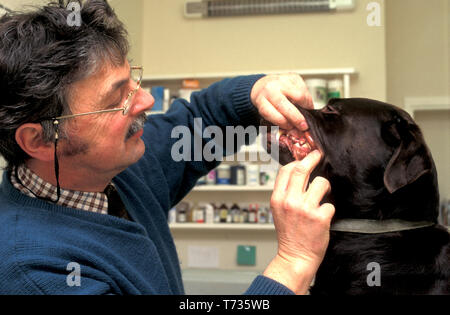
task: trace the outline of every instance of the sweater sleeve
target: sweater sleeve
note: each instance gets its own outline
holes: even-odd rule
[[[276,281],[271,279],[264,276],[258,276],[252,283],[251,285],[244,294],[247,295],[294,295],[294,292],[289,289]]]
[[[150,160],[156,158],[163,173],[169,190],[170,207],[178,203],[194,186],[200,177],[206,175],[209,171],[218,166],[220,162],[215,159],[207,161],[203,156],[203,147],[210,139],[204,137],[204,131],[208,127],[220,128],[224,137],[222,143],[226,143],[226,126],[241,126],[245,128],[259,125],[259,113],[251,102],[250,95],[253,85],[263,75],[252,75],[223,80],[212,85],[208,88],[192,94],[190,103],[182,99],[176,99],[166,114],[149,116],[149,120],[146,125],[143,138],[146,145],[146,155],[152,155],[154,158],[146,157]],[[239,148],[235,146],[229,154],[235,153]]]

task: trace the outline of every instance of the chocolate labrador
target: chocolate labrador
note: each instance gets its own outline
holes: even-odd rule
[[[450,294],[450,237],[447,229],[437,224],[439,197],[436,169],[430,152],[425,143],[420,129],[406,112],[394,106],[369,99],[333,99],[322,110],[307,110],[299,108],[310,128],[306,133],[298,130],[281,130],[275,138],[279,145],[279,161],[283,165],[295,160],[300,160],[314,149],[319,149],[325,156],[310,177],[321,176],[330,180],[332,192],[322,201],[334,204],[336,211],[331,228],[330,243],[323,262],[318,272],[310,294],[339,295],[380,294],[384,295],[429,294]],[[268,147],[269,152],[272,144],[269,138]],[[264,126],[270,124],[263,121]]]

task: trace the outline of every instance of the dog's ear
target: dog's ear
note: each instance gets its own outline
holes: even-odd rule
[[[398,115],[391,121],[383,126],[381,134],[386,143],[395,148],[392,156],[386,168],[384,175],[384,185],[391,194],[403,187],[414,182],[423,175],[431,171],[433,167],[432,157],[425,143],[421,132],[419,128],[409,116],[405,117],[399,115]]]

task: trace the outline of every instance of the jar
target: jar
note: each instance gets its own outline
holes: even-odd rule
[[[231,173],[230,166],[228,165],[221,165],[215,170],[217,170],[216,175],[216,184],[223,185],[229,185],[231,181]]]
[[[337,98],[342,98],[343,96],[343,84],[342,80],[336,79],[337,80],[332,80],[328,81],[328,99]]]
[[[327,80],[321,79],[309,79],[304,81],[312,97],[314,105],[314,109],[320,109],[326,106],[327,101],[328,97],[327,90]]]

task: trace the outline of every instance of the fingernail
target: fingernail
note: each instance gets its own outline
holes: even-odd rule
[[[302,122],[300,125],[301,130],[305,130],[309,129],[309,127],[307,123],[306,122]]]

